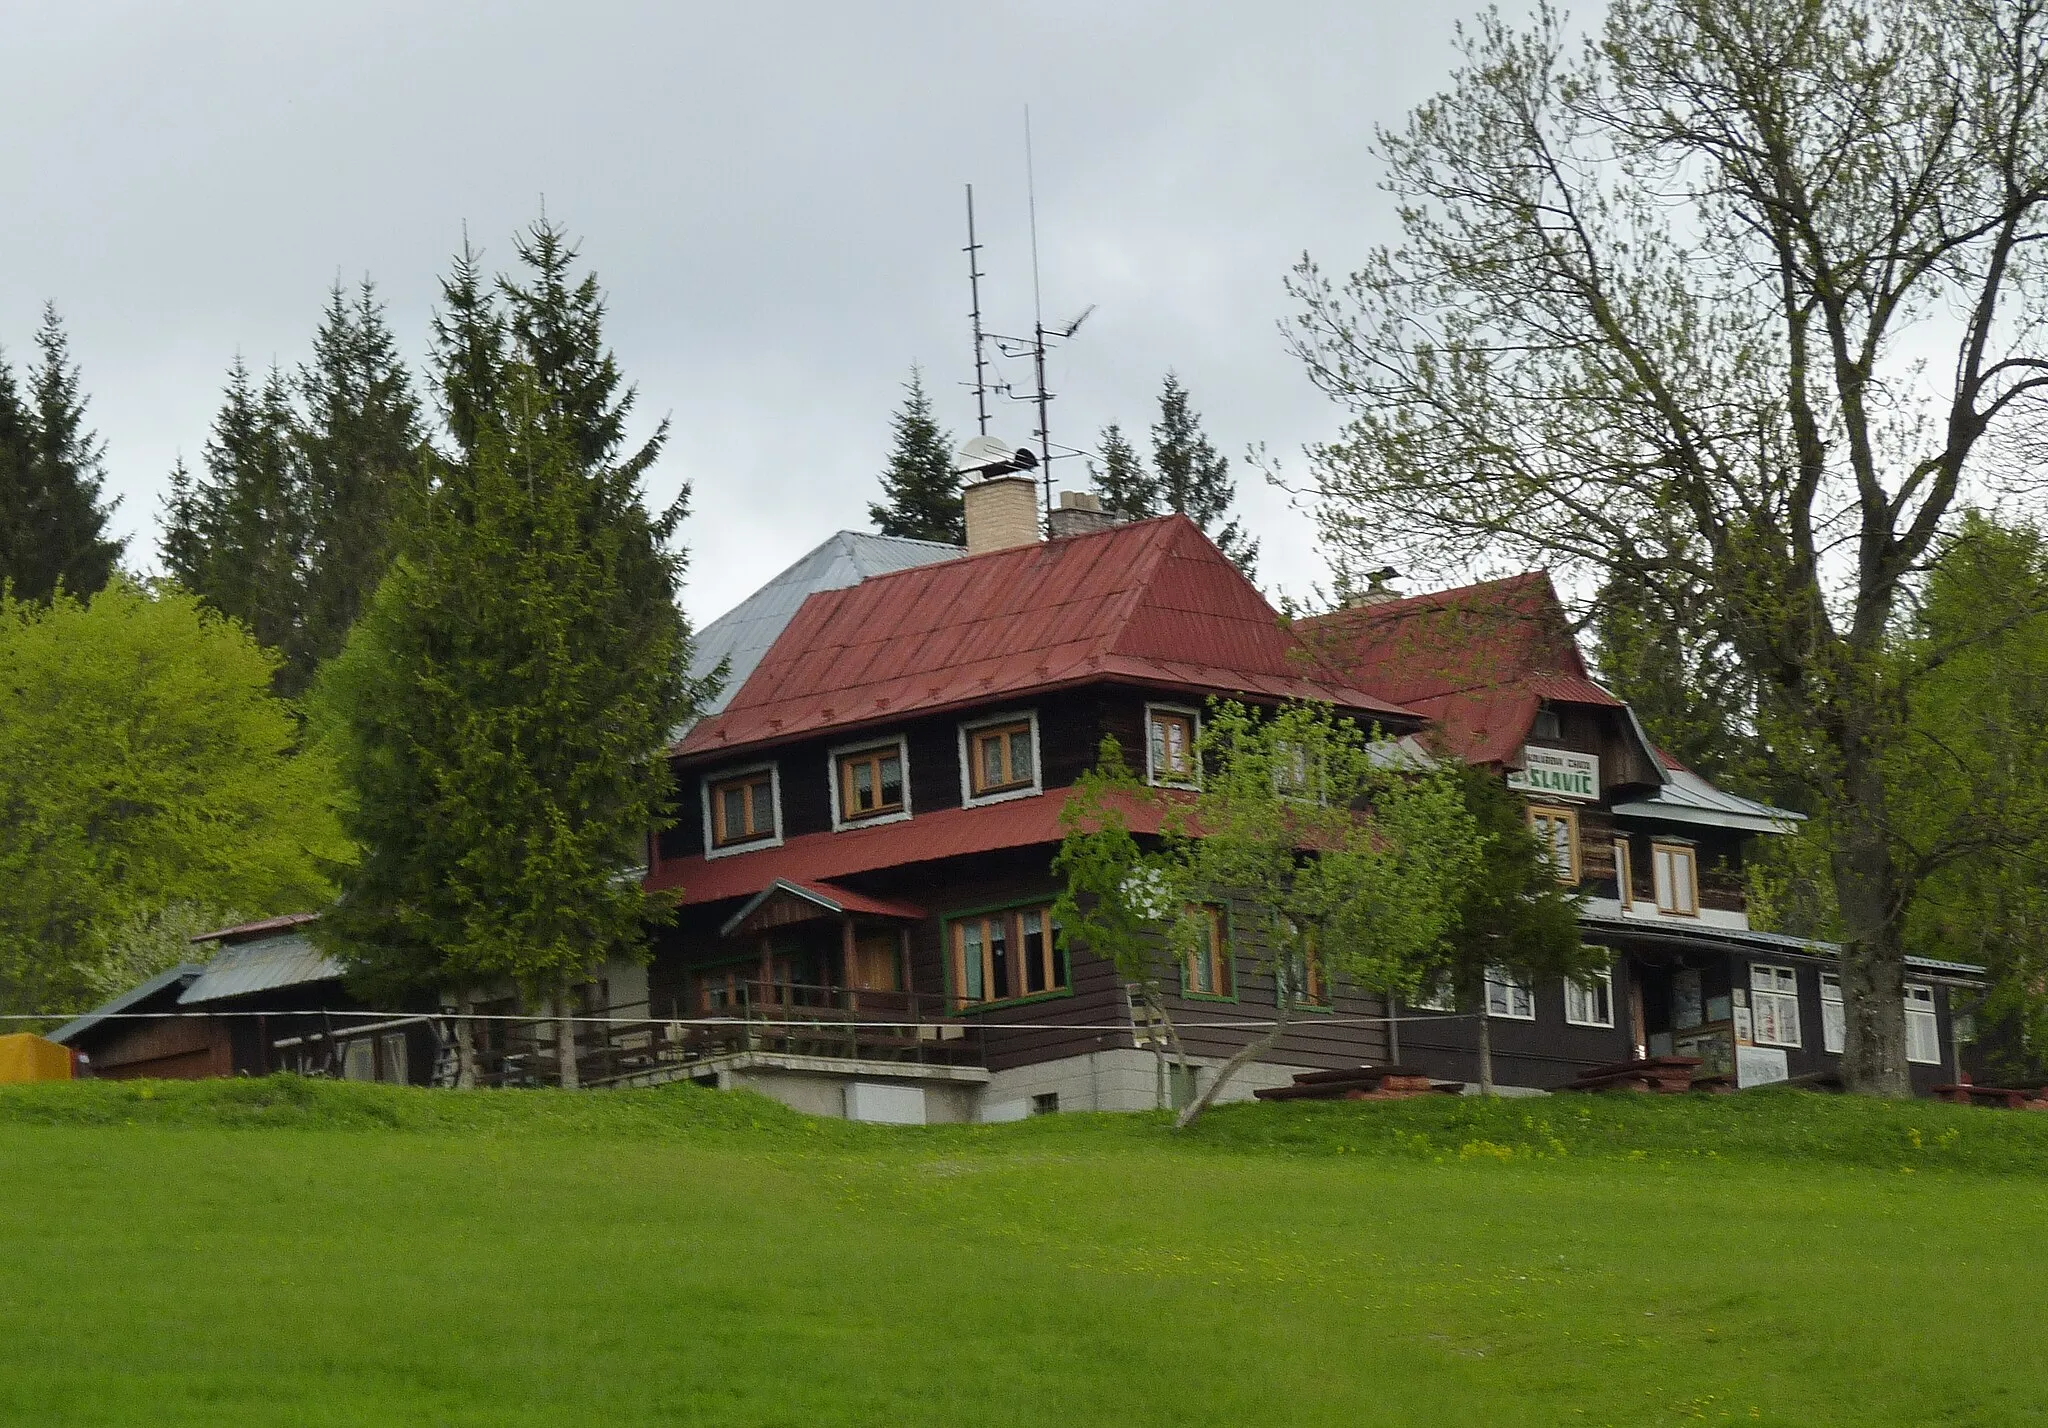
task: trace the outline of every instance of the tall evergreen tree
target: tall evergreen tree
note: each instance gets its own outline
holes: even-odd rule
[[[509,977],[563,1015],[557,1046],[572,1047],[568,992],[611,956],[645,956],[645,928],[666,906],[624,873],[636,863],[667,802],[666,736],[690,714],[699,691],[688,678],[689,632],[675,599],[686,562],[670,541],[686,511],[685,496],[657,516],[645,508],[639,478],[660,451],[667,427],[628,452],[624,424],[633,399],[602,339],[603,300],[594,278],[574,276],[575,248],[543,221],[518,245],[525,275],[487,287],[467,244],[444,288],[434,351],[450,446],[429,456],[405,503],[395,563],[341,656],[322,673],[314,710],[353,796],[346,820],[364,855],[319,933],[371,987],[462,985]],[[574,1084],[575,1056],[560,1056],[564,1084]]]
[[[960,475],[954,470],[952,437],[937,426],[919,369],[914,366],[905,388],[905,402],[892,419],[894,445],[881,481],[886,502],[869,505],[869,518],[883,535],[964,545],[965,527]]]
[[[1175,373],[1168,371],[1160,392],[1160,419],[1152,427],[1154,467],[1158,500],[1164,510],[1188,515],[1249,578],[1255,571],[1259,543],[1246,537],[1235,519],[1224,520],[1234,498],[1234,483],[1229,474],[1229,461],[1218,453],[1202,429],[1200,416],[1192,407],[1189,395]]]
[[[1117,424],[1113,423],[1103,429],[1099,439],[1100,468],[1089,462],[1090,482],[1105,511],[1127,520],[1143,519],[1159,514],[1160,483]]]
[[[295,438],[308,525],[301,635],[296,648],[287,652],[296,685],[309,684],[316,666],[338,652],[389,563],[394,515],[402,486],[418,459],[422,435],[410,380],[371,284],[366,279],[352,298],[335,284],[314,343],[312,364],[300,368],[295,384],[300,409]]]
[[[181,462],[172,474],[161,552],[167,572],[216,611],[242,622],[263,645],[288,658],[302,648],[304,632],[305,561],[313,524],[299,462],[289,387],[283,374],[274,368],[259,386],[245,361],[238,356],[230,368],[224,400],[203,453],[203,471],[195,478]],[[280,664],[276,681],[281,691],[296,692],[294,665]]]
[[[71,359],[68,342],[54,305],[46,305],[36,337],[39,358],[29,372],[26,394],[18,388],[4,361],[0,359],[0,579],[10,583],[17,597],[46,602],[60,586],[74,595],[91,596],[108,583],[125,543],[108,535],[107,525],[114,503],[103,503],[105,445],[85,425],[85,404],[78,367]]]

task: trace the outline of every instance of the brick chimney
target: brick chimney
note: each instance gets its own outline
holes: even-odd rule
[[[1059,496],[1059,504],[1049,517],[1050,537],[1057,539],[1090,533],[1111,528],[1121,523],[1118,517],[1102,509],[1099,498],[1091,493],[1062,491]]]
[[[1004,474],[969,481],[963,488],[967,551],[969,556],[1038,542],[1041,538],[1036,481],[1028,474]]]

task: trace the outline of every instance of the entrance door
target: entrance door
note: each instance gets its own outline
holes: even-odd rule
[[[848,984],[856,990],[877,991],[897,991],[901,989],[898,934],[892,932],[880,932],[861,935],[854,944],[852,951],[852,965],[848,970]]]

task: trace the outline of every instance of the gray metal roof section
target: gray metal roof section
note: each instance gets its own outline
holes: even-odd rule
[[[50,1033],[47,1039],[60,1043],[66,1043],[111,1016],[125,1011],[167,988],[187,982],[199,976],[204,969],[197,963],[181,963],[124,992]]]
[[[1677,925],[1659,920],[1600,917],[1581,914],[1580,922],[1591,930],[1632,935],[1667,942],[1726,944],[1733,948],[1838,960],[1841,952],[1839,943],[1759,930],[1715,927],[1707,925]],[[1905,959],[1909,968],[1981,979],[1987,974],[1985,966],[1910,955]]]
[[[964,556],[964,547],[853,531],[839,531],[773,578],[740,604],[696,633],[691,675],[707,677],[724,658],[730,661],[723,690],[702,711],[706,716],[720,712],[743,685],[807,598],[819,592],[850,587],[868,578]]]
[[[1806,816],[1726,792],[1688,769],[1666,766],[1667,781],[1651,797],[1613,805],[1614,816],[1733,828],[1753,832],[1790,833]]]
[[[179,1006],[219,1001],[264,991],[343,977],[343,967],[320,952],[303,933],[296,931],[224,946],[179,998]]]

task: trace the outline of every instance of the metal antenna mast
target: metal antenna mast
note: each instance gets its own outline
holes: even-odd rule
[[[973,188],[969,183],[966,187],[966,206],[968,241],[965,251],[969,257],[972,310],[970,314],[973,334],[975,379],[973,384],[977,405],[978,432],[983,436],[988,433],[987,390],[985,371],[984,337],[979,297],[979,280],[982,275],[978,267],[978,254],[980,247],[976,239]]]
[[[1039,427],[1036,434],[1040,438],[1046,520],[1050,520],[1053,503],[1052,455],[1049,434],[1049,394],[1046,387],[1045,364],[1046,349],[1040,285],[1040,271],[1035,202],[1035,168],[1033,156],[1030,110],[1028,104],[1024,107],[1024,131],[1027,167],[1027,194],[1034,304],[1033,350]]]

